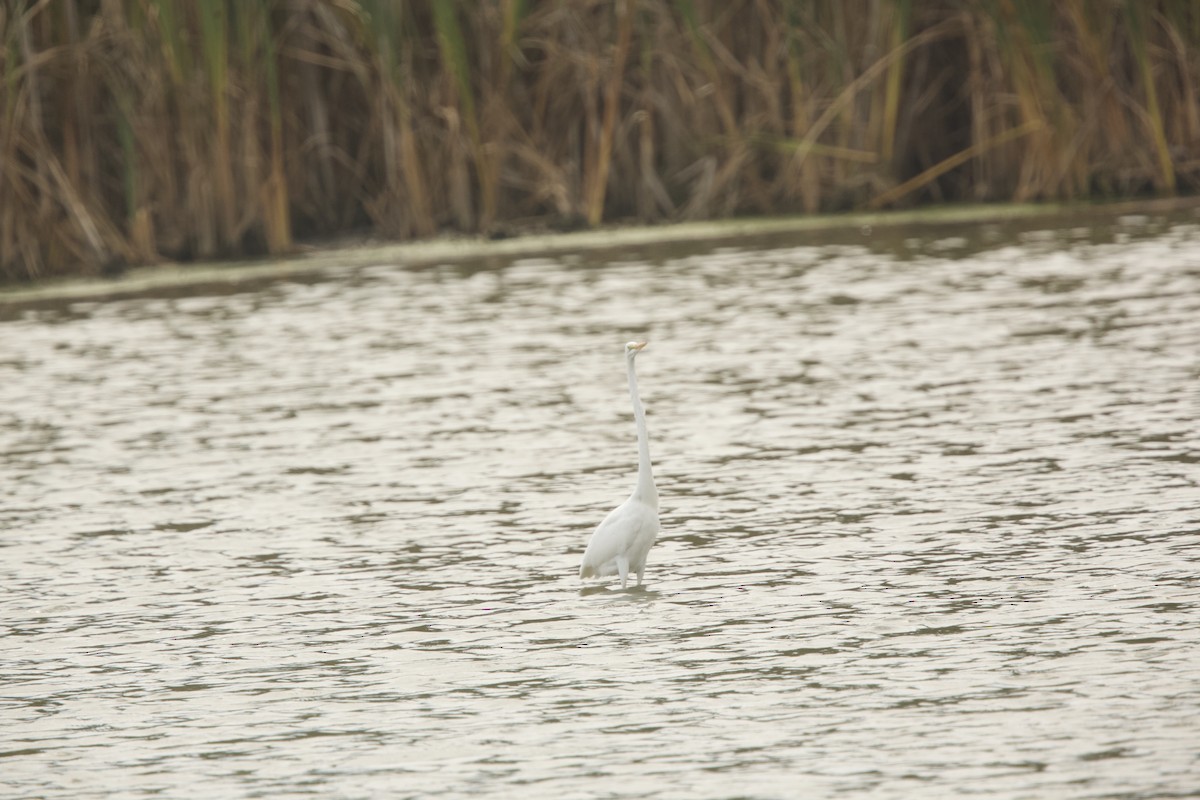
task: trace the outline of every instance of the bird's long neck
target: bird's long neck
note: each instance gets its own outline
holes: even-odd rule
[[[639,465],[637,485],[635,493],[640,499],[656,508],[658,503],[658,494],[653,480],[644,409],[639,397],[635,368],[633,358],[629,358],[627,363],[629,388],[636,423],[639,452]]]

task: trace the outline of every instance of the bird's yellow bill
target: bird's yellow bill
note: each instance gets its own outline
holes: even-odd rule
[[[633,349],[641,351],[643,348],[647,346],[648,342],[645,341],[631,344],[632,348]]]

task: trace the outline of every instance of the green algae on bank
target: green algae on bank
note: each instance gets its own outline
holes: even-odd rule
[[[774,217],[758,217],[645,226],[616,227],[564,233],[530,233],[499,240],[462,236],[396,243],[335,244],[330,246],[312,246],[292,257],[266,260],[167,264],[134,268],[114,278],[64,278],[33,284],[11,284],[0,288],[0,306],[51,300],[101,299],[182,287],[212,285],[230,286],[343,270],[384,263],[417,266],[490,257],[532,256],[576,251],[593,252],[617,248],[701,241],[730,240],[757,236],[855,229],[965,224],[1127,213],[1161,213],[1200,208],[1200,198],[1166,198],[1101,204],[1011,204],[936,206],[910,210]]]

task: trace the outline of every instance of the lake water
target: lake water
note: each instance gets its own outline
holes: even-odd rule
[[[109,299],[7,304],[0,330],[0,793],[6,798],[292,797],[1159,798],[1200,794],[1200,217],[1099,215],[1037,223],[862,229],[407,267],[354,253],[355,266],[239,287],[201,286]],[[633,337],[651,341],[638,360],[664,523],[641,590],[580,586],[577,564],[593,526],[632,489],[637,457],[621,347]]]

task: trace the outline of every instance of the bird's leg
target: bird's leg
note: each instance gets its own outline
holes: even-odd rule
[[[629,559],[623,555],[616,558],[616,563],[621,580],[622,589],[626,588],[629,569]]]
[[[640,587],[642,583],[645,567],[643,563],[642,569],[641,567],[637,572],[637,586]]]

